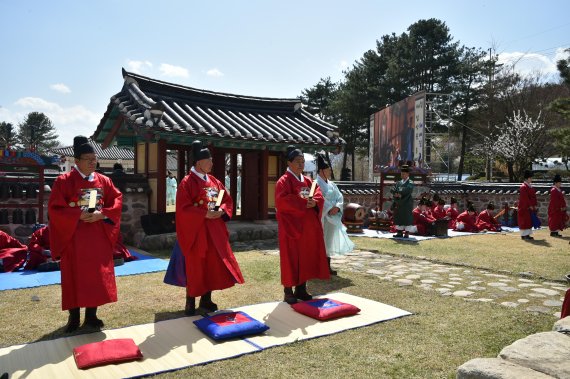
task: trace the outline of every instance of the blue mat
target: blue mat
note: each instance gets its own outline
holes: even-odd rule
[[[16,272],[0,273],[0,291],[7,290],[35,287],[56,284],[60,284],[61,280],[60,271],[44,272],[39,272],[35,270],[21,270]],[[129,250],[132,255],[138,257],[138,259],[130,262],[127,262],[123,265],[115,267],[115,276],[122,276],[140,274],[161,271],[165,271],[168,265],[168,260],[156,258],[138,253],[132,250]]]

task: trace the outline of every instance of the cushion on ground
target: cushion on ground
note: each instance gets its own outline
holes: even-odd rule
[[[124,339],[114,339],[91,343],[73,348],[73,354],[78,368],[82,369],[109,364],[137,360],[143,357],[142,353],[132,339],[128,338]]]
[[[327,298],[320,298],[294,304],[290,306],[296,311],[307,316],[314,318],[321,321],[353,315],[361,311],[359,308],[353,305],[336,300],[334,300]]]
[[[232,312],[220,313],[197,320],[193,322],[201,331],[210,337],[215,340],[220,340],[243,336],[262,333],[270,328],[266,325],[253,318],[244,312],[238,311],[240,312]]]

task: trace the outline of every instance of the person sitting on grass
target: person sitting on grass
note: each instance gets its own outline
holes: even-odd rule
[[[477,233],[479,230],[477,227],[476,222],[477,218],[476,211],[472,203],[469,203],[466,211],[462,212],[456,219],[456,224],[454,230],[457,231],[473,233]]]
[[[439,198],[439,199],[436,206],[432,208],[432,215],[436,220],[447,219],[448,215],[446,209],[444,208],[445,204],[445,200],[441,198]]]
[[[21,267],[26,260],[27,252],[27,248],[16,239],[4,232],[0,230],[0,272],[9,272],[14,271]]]
[[[458,209],[458,206],[457,201],[455,197],[451,197],[450,202],[450,206],[446,209],[446,214],[449,219],[449,223],[448,228],[451,229],[455,229],[456,224],[456,220],[460,213]]]
[[[431,204],[431,202],[426,198],[422,198],[419,202],[417,207],[412,211],[414,225],[417,229],[417,235],[425,236],[434,234],[434,224],[436,220],[430,213],[428,210]]]
[[[501,226],[499,222],[495,219],[494,215],[495,205],[490,201],[487,205],[486,210],[484,210],[477,215],[476,225],[479,231],[486,232],[488,231],[493,232],[497,232],[501,231]]]

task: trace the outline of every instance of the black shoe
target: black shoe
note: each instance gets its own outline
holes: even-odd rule
[[[88,327],[93,328],[99,329],[104,327],[104,322],[96,317],[91,318],[90,316],[90,318],[86,318],[84,322],[84,326]]]
[[[550,235],[552,237],[563,237],[562,235],[557,232],[551,232]]]
[[[290,287],[285,287],[284,290],[284,301],[288,304],[293,304],[297,303],[297,299],[293,293],[292,288]]]
[[[392,236],[395,238],[403,238],[403,233],[401,232],[396,232],[398,233]]]
[[[116,258],[118,259],[114,259],[114,265],[115,267],[118,266],[124,265],[125,261],[124,262],[124,258]]]
[[[38,265],[37,270],[37,271],[42,272],[59,271],[60,269],[60,262],[58,261],[53,261],[49,262],[45,262]]]
[[[208,312],[214,312],[218,310],[218,308],[217,304],[213,303],[211,299],[211,291],[210,291],[200,297],[200,299],[199,308],[200,308]]]
[[[306,287],[306,282],[295,287],[294,295],[298,300],[305,301],[311,300],[313,299],[312,295],[307,292]]]
[[[79,308],[69,309],[69,315],[67,324],[66,324],[64,332],[66,333],[70,333],[75,331],[79,328],[80,322],[80,317]]]
[[[335,277],[337,275],[337,271],[333,270],[331,266],[331,258],[329,257],[327,257],[329,272],[330,275],[334,275]]]
[[[186,296],[186,303],[184,313],[187,316],[193,316],[196,314],[195,303],[195,297]]]
[[[85,315],[84,326],[90,327],[93,328],[102,328],[104,325],[103,321],[97,318],[97,307],[87,307],[89,308],[85,308]]]
[[[533,240],[535,239],[531,236],[521,236],[521,239],[526,240]]]

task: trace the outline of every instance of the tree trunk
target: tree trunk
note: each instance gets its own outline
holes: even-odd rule
[[[462,179],[464,167],[464,161],[466,150],[467,129],[465,125],[464,125],[462,127],[461,149],[459,164],[458,163],[457,180],[461,182]]]
[[[352,168],[351,173],[351,180],[354,181],[355,179],[355,154],[354,149],[351,154],[352,160],[351,164]]]
[[[515,182],[514,173],[514,163],[512,162],[507,162],[507,166],[509,178],[509,182],[513,183]]]

